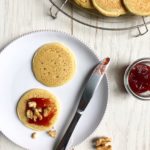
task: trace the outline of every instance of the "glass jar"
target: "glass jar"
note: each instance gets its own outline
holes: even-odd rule
[[[150,100],[150,58],[142,58],[137,60],[127,67],[127,68],[124,75],[124,84],[126,89],[128,93],[137,98],[141,100]]]

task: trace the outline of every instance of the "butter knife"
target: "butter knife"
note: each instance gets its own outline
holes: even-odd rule
[[[88,80],[85,86],[85,88],[82,95],[78,106],[75,114],[69,126],[62,139],[56,148],[56,150],[65,150],[67,146],[69,140],[75,128],[75,127],[83,113],[90,101],[94,93],[101,81],[110,63],[110,58],[105,58],[99,63],[98,64],[93,71]]]

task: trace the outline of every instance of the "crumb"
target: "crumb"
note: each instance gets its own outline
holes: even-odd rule
[[[32,139],[36,139],[37,137],[37,133],[35,132],[34,131],[31,135]]]
[[[56,130],[51,130],[47,132],[50,137],[55,138],[56,138],[57,134]]]

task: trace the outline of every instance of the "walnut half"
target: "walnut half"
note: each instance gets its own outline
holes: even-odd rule
[[[96,150],[112,150],[112,146],[110,145],[106,146],[102,146],[96,147]]]
[[[28,119],[33,119],[33,112],[31,110],[27,110],[26,115]]]
[[[38,117],[40,121],[41,120],[43,119],[43,118],[39,111],[39,109],[34,109],[34,115]]]
[[[31,108],[36,108],[37,105],[36,102],[32,101],[30,102],[28,102],[28,107]]]
[[[45,108],[43,112],[43,116],[46,117],[48,116],[51,110],[51,107],[46,107],[48,108]]]
[[[106,137],[102,137],[98,139],[97,139],[95,143],[96,149],[97,150],[112,150],[112,146],[110,144],[111,140],[112,142],[111,138]]]
[[[102,137],[102,138],[97,139],[95,145],[98,146],[108,144],[110,141],[111,143],[111,138],[106,137]]]

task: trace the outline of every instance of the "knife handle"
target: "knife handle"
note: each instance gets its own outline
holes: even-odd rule
[[[74,117],[71,122],[69,126],[62,139],[56,148],[56,150],[65,150],[69,140],[75,128],[76,124],[77,124],[79,119],[80,119],[81,115],[81,113],[80,115],[77,111],[75,115],[74,116]]]

